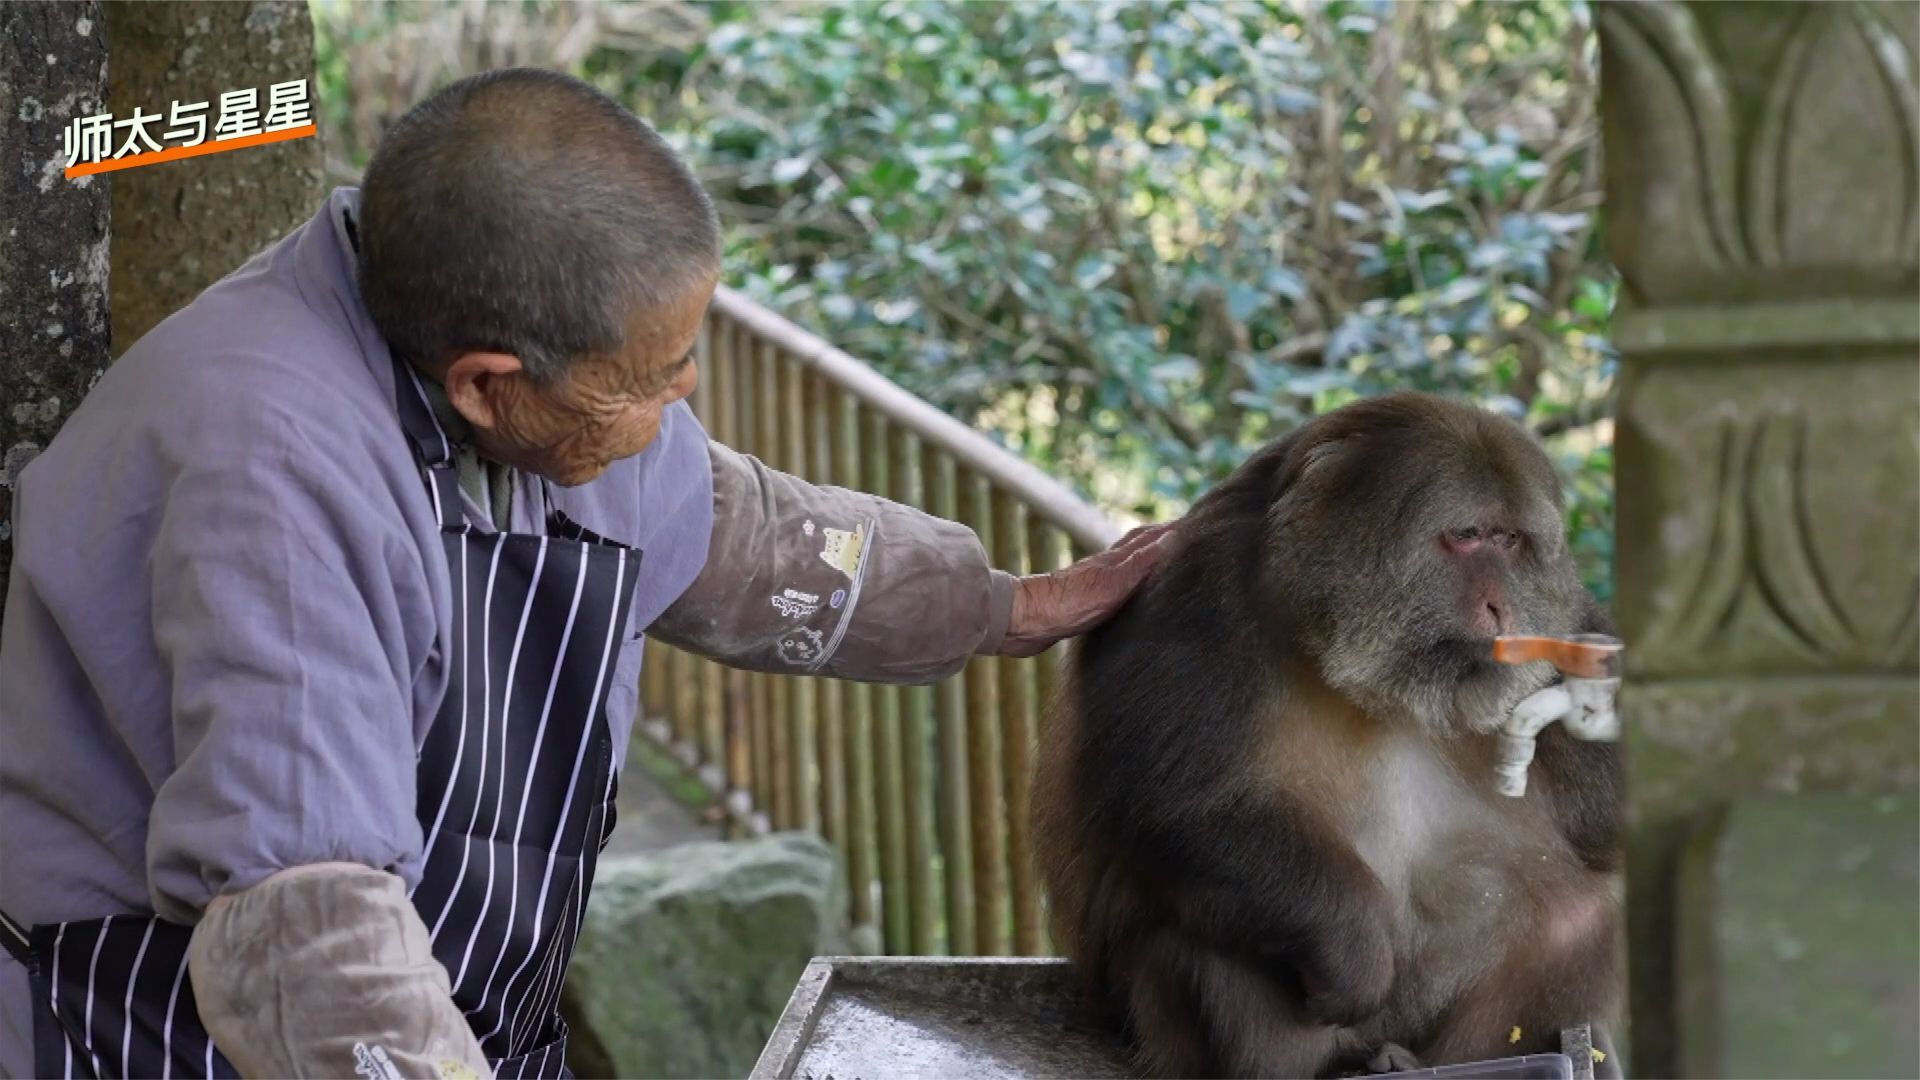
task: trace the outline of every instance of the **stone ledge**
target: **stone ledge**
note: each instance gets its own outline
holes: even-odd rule
[[[1791,302],[1641,307],[1623,298],[1614,316],[1612,340],[1617,348],[1642,360],[1667,356],[1717,353],[1748,360],[1754,351],[1841,347],[1920,345],[1920,308],[1910,296],[1880,299],[1831,299]]]
[[[1629,675],[1620,696],[1633,821],[1647,826],[1687,807],[1752,793],[1786,795],[1818,791],[1863,794],[1910,790],[1920,783],[1920,734],[1911,721],[1920,711],[1920,681],[1910,677],[1846,677],[1637,679]]]

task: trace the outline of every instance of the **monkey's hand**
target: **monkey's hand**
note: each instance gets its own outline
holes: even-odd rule
[[[1388,1000],[1395,980],[1395,959],[1390,917],[1383,897],[1371,892],[1355,895],[1333,917],[1324,934],[1308,944],[1298,964],[1305,1010],[1314,1018],[1330,1025],[1357,1025],[1378,1013]]]
[[[1135,528],[1111,548],[1050,573],[1017,579],[1008,627],[998,651],[1001,656],[1026,657],[1037,655],[1061,640],[1089,631],[1117,612],[1174,544],[1173,525],[1163,524]]]
[[[1413,1071],[1423,1068],[1422,1063],[1412,1052],[1397,1044],[1387,1041],[1379,1047],[1368,1060],[1367,1068],[1370,1073],[1379,1074]]]

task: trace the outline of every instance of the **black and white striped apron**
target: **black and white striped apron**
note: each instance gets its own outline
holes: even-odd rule
[[[438,519],[454,586],[449,688],[418,755],[418,812],[425,836],[425,864],[411,900],[432,933],[434,955],[448,971],[455,998],[500,1077],[563,1076],[566,1029],[556,1004],[581,923],[596,860],[613,826],[616,779],[605,703],[634,593],[641,552],[594,535],[550,508],[546,535],[481,533],[464,520],[452,448],[410,368],[395,362],[399,418],[415,446]],[[144,913],[28,927],[0,921],[0,940],[29,970],[35,997],[35,1069],[41,1077],[229,1077],[237,1075],[199,1022],[185,965],[190,929]]]

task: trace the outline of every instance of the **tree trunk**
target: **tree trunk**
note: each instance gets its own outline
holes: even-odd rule
[[[71,120],[103,112],[107,78],[106,30],[98,3],[0,5],[0,597],[5,595],[12,558],[12,489],[19,470],[45,446],[108,362],[109,323],[108,292],[110,185],[107,175],[66,179],[63,132]]]
[[[324,192],[320,138],[316,136],[120,172],[113,185],[112,305],[115,357],[208,286],[312,216]],[[304,0],[259,0],[247,4],[199,1],[159,4],[110,0],[105,4],[113,61],[107,97],[116,116],[143,109],[168,115],[173,102],[206,102],[209,125],[218,114],[220,93],[249,88],[257,89],[263,113],[269,84],[309,79],[309,98],[317,118],[312,22]]]

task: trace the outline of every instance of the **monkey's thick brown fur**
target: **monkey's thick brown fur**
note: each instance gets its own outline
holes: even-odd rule
[[[1199,502],[1179,526],[1180,548],[1118,616],[1079,643],[1045,737],[1035,783],[1035,836],[1059,942],[1123,1021],[1143,1071],[1166,1076],[1320,1076],[1338,1070],[1444,1064],[1555,1050],[1561,1026],[1614,1020],[1621,999],[1618,958],[1619,772],[1617,748],[1570,739],[1557,724],[1542,734],[1524,799],[1494,792],[1493,733],[1518,699],[1555,678],[1546,666],[1507,667],[1489,659],[1494,633],[1562,634],[1606,628],[1567,551],[1558,481],[1547,457],[1516,424],[1471,407],[1419,394],[1362,401],[1320,417],[1260,452]]]

